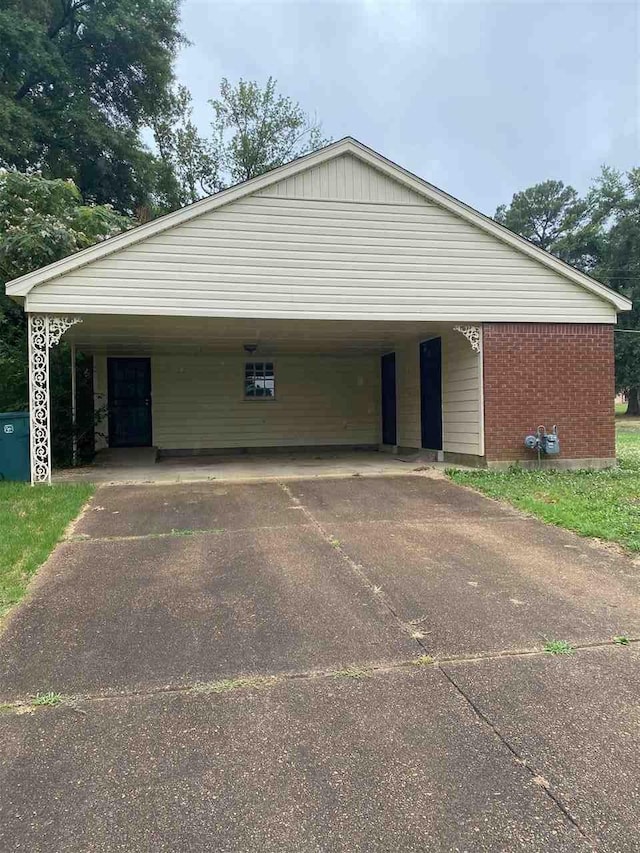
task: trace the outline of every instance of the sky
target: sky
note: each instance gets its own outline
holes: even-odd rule
[[[640,164],[640,1],[546,0],[438,0],[183,0],[182,27],[192,44],[182,50],[177,62],[177,78],[193,93],[195,122],[205,134],[212,116],[207,100],[216,97],[222,76],[235,83],[240,77],[264,83],[270,75],[277,79],[279,92],[299,102],[305,111],[321,119],[324,135],[335,140],[350,135],[416,174],[489,215],[516,192],[544,179],[560,179],[584,193],[604,163],[623,170]]]

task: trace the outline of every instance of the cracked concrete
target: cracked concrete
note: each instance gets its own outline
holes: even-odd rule
[[[0,725],[0,848],[10,850],[416,850],[453,851],[639,850],[640,768],[636,746],[640,732],[639,570],[631,561],[443,481],[404,477],[258,484],[101,488],[81,520],[39,574],[0,638]],[[578,647],[574,655],[562,659],[542,652],[545,639],[565,639]],[[30,705],[38,690],[65,693],[55,708]],[[612,637],[623,633],[632,639],[628,646],[613,646]]]

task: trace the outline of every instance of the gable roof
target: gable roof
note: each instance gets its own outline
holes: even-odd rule
[[[620,311],[629,310],[632,306],[631,301],[507,229],[488,217],[404,169],[351,137],[347,137],[317,151],[294,160],[265,174],[232,187],[97,244],[7,283],[6,294],[19,299],[27,295],[35,287],[166,230],[257,192],[264,190],[276,183],[346,154],[352,155],[405,187],[525,254],[576,284],[600,297]]]

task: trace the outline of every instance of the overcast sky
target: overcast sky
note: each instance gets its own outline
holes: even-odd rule
[[[211,114],[206,100],[216,96],[221,77],[265,80],[271,75],[278,79],[279,89],[321,119],[325,135],[338,139],[349,134],[422,177],[490,215],[516,191],[546,178],[558,178],[584,191],[604,163],[624,169],[640,163],[640,1],[614,0],[604,3],[587,0],[506,0],[499,2],[440,0],[183,0],[183,27],[193,46],[183,50],[178,61],[177,76],[192,91],[197,125],[206,132]]]

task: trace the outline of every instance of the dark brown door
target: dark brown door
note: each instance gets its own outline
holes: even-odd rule
[[[110,447],[131,447],[150,446],[152,442],[150,359],[146,358],[108,358],[108,423]]]

